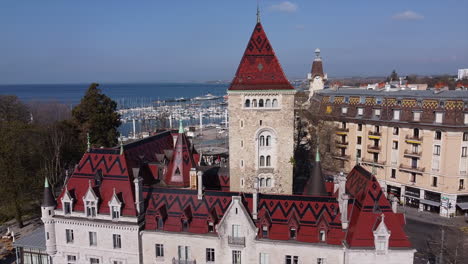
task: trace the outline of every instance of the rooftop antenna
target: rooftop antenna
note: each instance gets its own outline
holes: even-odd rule
[[[256,13],[257,17],[257,23],[260,23],[260,13],[259,4],[259,0],[257,0],[257,15]]]

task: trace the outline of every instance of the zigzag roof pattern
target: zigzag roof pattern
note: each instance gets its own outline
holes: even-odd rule
[[[272,47],[260,22],[258,22],[255,27],[240,63],[234,78],[228,90],[294,90],[294,89],[287,79],[284,73]]]
[[[378,225],[381,214],[385,214],[385,223],[391,232],[389,240],[389,246],[395,248],[412,247],[404,231],[404,215],[397,213],[393,213],[391,206],[375,176],[359,165],[354,167],[347,177],[346,189],[348,193],[352,195],[355,199],[353,204],[354,208],[351,212],[350,218],[349,229],[347,233],[346,240],[348,245],[356,247],[370,247],[374,245],[373,230]]]

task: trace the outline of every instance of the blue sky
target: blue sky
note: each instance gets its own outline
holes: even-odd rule
[[[138,1],[99,0],[61,1],[46,0],[42,1],[1,0],[0,8],[0,84],[25,83],[84,83],[93,81],[104,82],[132,82],[232,80],[255,23],[256,0]],[[289,78],[303,78],[310,69],[315,47],[321,48],[325,70],[329,76],[354,76],[387,75],[393,69],[402,74],[436,74],[445,73],[456,74],[457,68],[468,68],[468,0],[444,0],[343,1],[333,0],[284,1],[260,0],[262,23],[286,73]]]

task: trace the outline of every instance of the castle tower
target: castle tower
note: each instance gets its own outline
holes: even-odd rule
[[[314,92],[318,90],[322,90],[324,88],[324,84],[327,79],[327,75],[325,73],[324,75],[322,60],[320,56],[320,49],[317,48],[315,51],[316,56],[313,62],[312,66],[311,73],[308,74],[309,86],[309,98],[313,96]]]
[[[46,251],[49,256],[53,256],[57,252],[56,241],[55,227],[54,216],[54,211],[56,204],[56,202],[52,192],[52,190],[46,177],[44,187],[43,201],[41,207],[41,219],[44,224],[46,240]]]
[[[254,183],[258,181],[259,191],[265,193],[278,193],[291,194],[293,182],[293,166],[292,162],[294,143],[294,100],[295,90],[287,79],[263,28],[257,12],[257,22],[233,80],[228,90],[228,108],[230,120],[229,125],[230,191],[253,192]]]

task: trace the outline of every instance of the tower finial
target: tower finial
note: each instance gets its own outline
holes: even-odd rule
[[[257,17],[257,23],[260,23],[260,13],[259,4],[259,0],[257,0],[257,15],[256,13]]]
[[[179,129],[178,133],[180,134],[184,133],[184,130],[182,120],[179,120]]]
[[[315,51],[316,59],[320,59],[320,52],[321,52],[319,48],[316,48]]]
[[[87,134],[87,152],[89,152],[91,147],[90,140],[90,136],[88,131]]]
[[[123,144],[123,139],[121,135],[120,138],[120,155],[123,155],[124,151]]]

